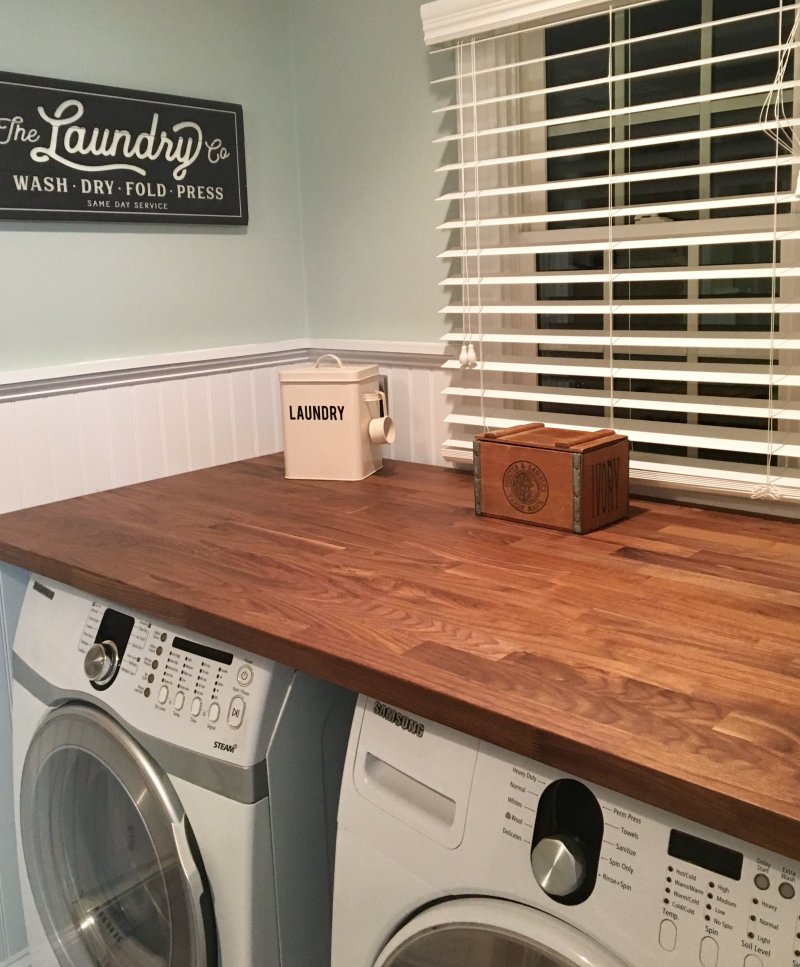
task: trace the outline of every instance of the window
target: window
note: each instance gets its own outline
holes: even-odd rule
[[[797,5],[779,0],[651,0],[587,6],[555,19],[513,24],[433,48],[442,132],[447,278],[450,359],[450,433],[444,456],[468,463],[474,433],[536,420],[567,428],[613,427],[631,438],[633,485],[800,500],[800,234],[795,103],[799,69],[794,54]],[[422,8],[429,27],[442,1]],[[553,7],[552,0],[524,5],[526,10]]]

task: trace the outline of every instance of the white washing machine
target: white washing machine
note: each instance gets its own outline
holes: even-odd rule
[[[334,903],[332,967],[770,967],[800,967],[800,864],[459,733],[384,703],[361,697],[357,705],[340,798]]]
[[[42,578],[30,577],[15,640],[13,702],[15,797],[25,918],[33,967],[315,967],[329,962],[331,894],[336,805],[354,695],[237,648],[141,615]]]

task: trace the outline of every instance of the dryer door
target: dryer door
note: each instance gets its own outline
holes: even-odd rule
[[[20,826],[26,867],[37,908],[48,937],[61,967],[206,967],[216,964],[216,937],[210,899],[198,854],[181,804],[168,777],[117,722],[97,708],[75,702],[54,710],[43,721],[31,741],[23,769],[20,796]]]
[[[542,912],[511,901],[481,898],[446,901],[428,909],[405,925],[391,940],[376,961],[375,967],[516,967],[629,967],[625,963],[573,927]]]

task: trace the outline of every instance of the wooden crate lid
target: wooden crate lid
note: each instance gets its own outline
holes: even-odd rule
[[[476,441],[500,443],[530,447],[578,452],[588,451],[627,439],[624,435],[618,434],[610,429],[602,429],[595,431],[574,431],[545,426],[541,423],[530,423],[496,431],[491,431],[475,437]]]

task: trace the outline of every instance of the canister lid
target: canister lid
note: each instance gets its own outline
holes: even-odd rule
[[[344,364],[335,354],[324,354],[318,358],[314,364],[303,364],[279,371],[279,378],[281,383],[301,382],[340,383],[360,382],[377,376],[380,368],[374,364],[359,365],[353,364]]]
[[[495,431],[491,431],[474,437],[478,442],[511,444],[518,446],[581,452],[601,448],[628,438],[610,429],[603,429],[591,431],[573,431],[555,427],[548,427],[541,423],[529,423]]]

